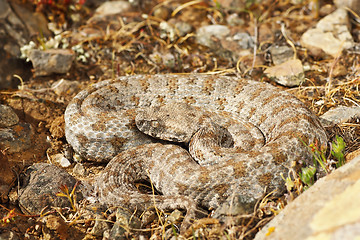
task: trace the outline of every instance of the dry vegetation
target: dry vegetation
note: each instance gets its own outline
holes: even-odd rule
[[[71,46],[79,45],[83,49],[84,63],[79,57],[65,79],[80,81],[82,87],[96,81],[117,76],[147,73],[184,73],[195,72],[207,74],[232,74],[247,78],[270,82],[263,74],[264,69],[271,64],[268,48],[272,45],[287,45],[290,41],[298,58],[310,69],[305,73],[306,81],[299,87],[286,90],[294,94],[319,115],[331,108],[341,105],[350,106],[360,104],[359,83],[359,54],[357,47],[341,53],[335,58],[328,57],[317,59],[311,56],[304,48],[297,44],[303,32],[315,25],[323,14],[320,10],[327,4],[333,8],[332,1],[307,1],[294,5],[287,1],[263,1],[256,3],[249,1],[241,8],[224,7],[215,1],[181,1],[142,1],[135,11],[124,13],[123,18],[118,16],[105,21],[100,21],[95,24],[85,22],[94,10],[80,4],[76,5],[68,1],[54,1],[50,4],[42,1],[23,0],[21,4],[43,14],[60,28],[67,27],[60,37]],[[74,94],[60,97],[55,95],[50,88],[51,83],[65,76],[35,77],[25,81],[23,89],[0,91],[0,101],[11,105],[34,125],[39,138],[45,138],[54,119],[62,116],[65,106]],[[273,199],[270,194],[257,204],[253,215],[239,216],[220,226],[214,219],[203,218],[193,224],[194,229],[201,229],[202,239],[215,239],[221,236],[225,239],[252,239],[258,230],[283,208],[287,201],[297,195],[304,189],[297,173],[289,172],[292,181],[286,182],[293,186],[287,195],[280,199]],[[234,29],[246,31],[256,38],[256,48],[249,54],[234,61],[226,52],[215,51],[195,43],[196,29],[205,24],[220,24],[227,25],[226,18],[233,13],[237,13],[240,18],[244,20],[244,24]],[[2,228],[8,228],[37,237],[42,234],[35,226],[44,216],[33,218],[12,212],[10,207],[1,209],[3,219]],[[336,135],[343,137],[347,145],[345,154],[358,150],[360,143],[359,120],[353,118],[350,122],[327,128],[332,141]],[[193,30],[184,36],[171,36],[167,33],[161,33],[159,24],[170,17],[189,22],[193,25]],[[160,238],[165,228],[160,224],[165,219],[160,216],[148,229],[130,231],[129,236],[140,232],[147,236],[153,235]],[[78,233],[86,230],[87,223],[76,219],[71,220],[67,214],[64,224]],[[27,165],[36,162],[46,161],[46,155],[38,154],[34,160],[34,152],[22,156],[17,162],[23,162]],[[356,43],[359,43],[359,26],[356,16],[352,15],[352,33]],[[52,152],[60,151],[65,140],[62,136],[52,143]],[[170,53],[174,58],[172,64],[161,61],[162,56]],[[90,30],[97,34],[86,37],[80,36],[79,31]],[[53,234],[61,239],[66,235],[54,229]],[[48,145],[40,142],[37,147],[44,151]],[[191,231],[186,234],[189,239],[196,239]],[[40,34],[36,40],[40,46],[43,41]],[[79,17],[79,21],[71,20],[75,13]],[[13,159],[21,157],[15,154],[7,157]]]

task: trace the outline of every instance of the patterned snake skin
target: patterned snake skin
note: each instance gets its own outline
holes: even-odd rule
[[[327,140],[326,134],[317,117],[293,96],[268,84],[233,77],[202,75],[137,75],[99,82],[80,92],[68,106],[65,113],[66,137],[76,152],[89,160],[101,162],[110,162],[95,183],[95,188],[100,200],[108,204],[126,206],[143,210],[155,204],[159,209],[170,209],[181,208],[187,210],[186,221],[193,217],[198,206],[210,209],[217,209],[233,195],[238,196],[246,211],[250,211],[255,202],[264,195],[264,189],[280,193],[284,191],[284,182],[280,174],[286,174],[295,163],[299,166],[313,162],[311,154],[304,144],[315,143],[324,144]],[[133,184],[138,181],[150,181],[162,195],[155,195],[140,193]],[[172,144],[156,138],[184,143]],[[187,146],[195,157],[190,157]],[[216,135],[218,140],[210,140]],[[139,129],[152,136],[141,133]]]

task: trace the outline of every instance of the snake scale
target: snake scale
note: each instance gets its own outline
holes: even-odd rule
[[[70,103],[65,112],[65,131],[67,140],[78,154],[89,160],[99,162],[109,162],[94,184],[99,200],[107,204],[127,206],[133,209],[143,210],[155,204],[160,209],[172,209],[179,208],[187,210],[186,221],[193,217],[197,208],[216,209],[236,194],[245,211],[250,211],[257,200],[263,196],[265,188],[268,192],[275,190],[277,194],[282,193],[285,186],[280,174],[287,174],[290,167],[307,165],[312,162],[312,154],[305,145],[316,142],[323,145],[327,140],[327,136],[318,118],[297,99],[290,94],[266,83],[233,77],[195,74],[183,75],[172,75],[140,75],[120,77],[114,80],[106,80],[92,85],[79,93]],[[140,181],[151,182],[161,194],[153,196],[139,191],[133,183]]]

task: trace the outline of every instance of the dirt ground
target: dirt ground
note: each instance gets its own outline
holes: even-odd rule
[[[124,75],[187,72],[234,74],[239,76],[268,82],[295,95],[319,116],[334,107],[341,105],[347,106],[358,105],[360,101],[359,88],[359,53],[357,48],[345,51],[335,58],[328,56],[313,56],[301,46],[296,45],[297,57],[311,69],[305,72],[305,80],[299,87],[287,88],[274,83],[263,74],[265,68],[272,65],[268,49],[272,45],[286,45],[286,40],[281,32],[280,21],[285,24],[288,37],[294,42],[298,42],[303,33],[318,22],[321,17],[336,9],[331,1],[308,1],[295,5],[287,1],[263,1],[256,3],[249,1],[241,7],[226,6],[226,1],[195,1],[187,7],[186,1],[143,1],[131,11],[123,14],[127,19],[125,23],[119,18],[99,22],[96,26],[87,22],[96,8],[92,5],[78,5],[64,1],[55,1],[57,5],[28,0],[18,2],[30,10],[43,14],[49,22],[53,22],[63,29],[65,23],[70,46],[81,43],[84,51],[90,54],[87,62],[76,60],[68,73],[41,77],[34,74],[29,78],[24,77],[19,89],[0,89],[0,103],[13,107],[21,122],[30,123],[34,130],[31,147],[22,152],[10,153],[1,148],[0,161],[3,165],[0,171],[1,175],[12,189],[9,196],[1,196],[2,203],[0,233],[7,229],[22,234],[28,233],[32,240],[46,235],[36,227],[39,223],[38,219],[18,214],[11,215],[11,208],[19,212],[16,200],[16,192],[19,178],[26,167],[36,162],[50,162],[53,155],[67,151],[68,147],[64,134],[64,125],[63,114],[68,103],[79,91],[92,83],[105,79]],[[252,36],[257,35],[257,54],[243,57],[240,61],[235,61],[224,52],[215,51],[196,43],[194,35],[199,27],[208,24],[218,24],[227,25],[226,18],[236,12],[244,24],[232,29],[238,31],[246,31]],[[347,145],[345,151],[346,155],[360,148],[360,135],[358,119],[351,119],[348,123],[327,128],[331,142],[336,135],[343,137]],[[160,38],[160,22],[169,18],[172,13],[176,20],[190,21],[194,29],[189,34],[171,41],[168,37]],[[237,230],[243,233],[241,237],[245,239],[251,239],[261,226],[274,216],[274,212],[264,213],[256,219],[246,218],[238,223]],[[60,93],[54,91],[53,83],[61,79],[71,80],[78,83],[76,87]],[[75,33],[86,28],[107,31],[105,35],[77,39]],[[155,51],[161,56],[171,53],[175,58],[174,65],[149,60]],[[352,15],[351,30],[355,43],[359,44],[360,26]],[[72,239],[58,229],[52,231],[53,236],[59,239]],[[153,17],[142,21],[142,13]],[[80,232],[79,236],[85,237],[85,226]],[[319,9],[311,8],[311,4],[319,4]],[[78,21],[73,21],[74,14],[80,17]],[[31,71],[31,63],[27,65]],[[179,11],[174,14],[174,8]],[[90,169],[90,164],[84,165]]]

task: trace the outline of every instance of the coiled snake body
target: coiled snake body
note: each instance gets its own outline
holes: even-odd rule
[[[68,106],[65,113],[66,133],[67,140],[79,154],[90,160],[110,162],[95,183],[95,188],[102,202],[114,205],[121,205],[143,209],[154,204],[154,198],[158,208],[187,208],[187,218],[193,217],[197,205],[214,210],[235,194],[247,212],[263,194],[265,188],[269,191],[275,190],[281,194],[285,186],[281,174],[287,174],[288,170],[295,163],[299,166],[313,162],[311,154],[305,145],[317,142],[321,144],[326,143],[327,137],[317,117],[293,96],[268,84],[231,77],[192,74],[194,75],[137,75],[99,82],[80,92]],[[133,184],[137,181],[150,181],[162,195],[153,196],[139,192]],[[170,143],[173,141],[182,142],[182,146]],[[190,147],[191,156],[185,147]],[[165,140],[158,142],[158,138]]]

